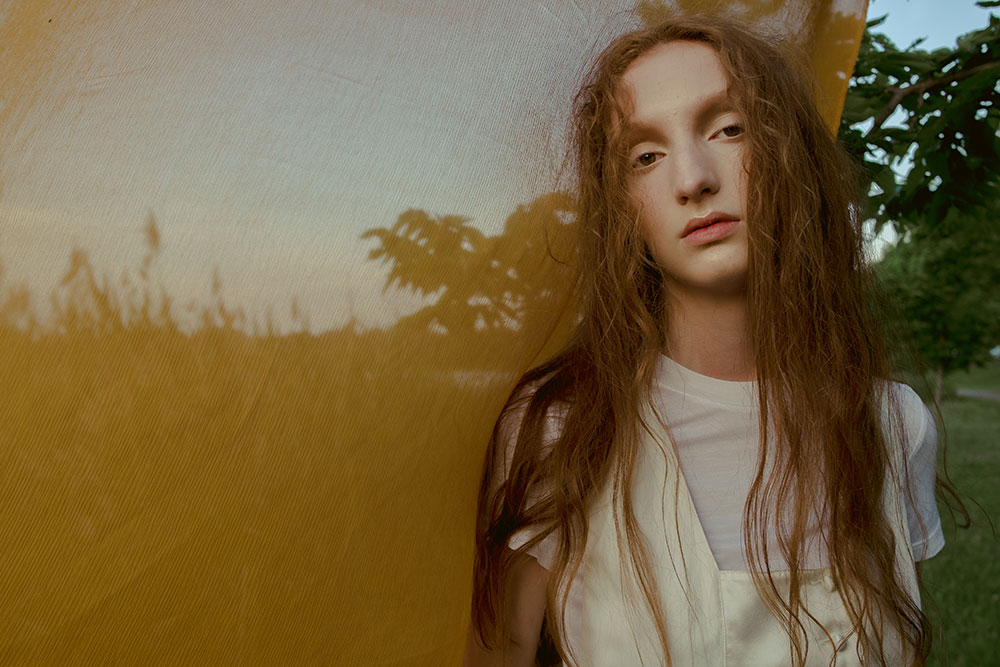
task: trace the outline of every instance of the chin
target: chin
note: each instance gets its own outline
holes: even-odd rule
[[[708,273],[694,283],[699,283],[704,290],[722,295],[732,293],[745,293],[748,281],[746,266],[730,266],[723,270]],[[695,284],[690,285],[695,288]]]

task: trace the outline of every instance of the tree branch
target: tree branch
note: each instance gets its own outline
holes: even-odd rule
[[[891,86],[886,89],[893,93],[888,103],[879,114],[875,117],[873,126],[866,133],[863,138],[868,139],[876,130],[880,129],[892,113],[907,96],[914,94],[922,94],[932,89],[950,84],[950,83],[964,79],[986,70],[1000,67],[1000,62],[991,61],[963,71],[957,72],[940,78],[927,80],[901,88]]]

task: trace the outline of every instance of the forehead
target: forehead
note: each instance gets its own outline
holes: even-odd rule
[[[686,41],[672,41],[654,47],[634,61],[626,70],[622,78],[622,88],[629,95],[633,111],[632,120],[642,121],[646,116],[681,113],[696,106],[704,100],[725,94],[728,86],[728,79],[717,52],[710,46],[702,42]]]

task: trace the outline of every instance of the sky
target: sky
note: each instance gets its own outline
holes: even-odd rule
[[[974,0],[869,0],[868,16],[869,20],[887,14],[887,19],[879,28],[893,40],[899,48],[903,48],[919,38],[927,38],[920,48],[931,50],[938,47],[954,45],[957,36],[987,25],[990,10],[976,6]],[[994,7],[993,12],[999,11]]]

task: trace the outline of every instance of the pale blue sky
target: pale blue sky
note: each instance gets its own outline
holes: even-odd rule
[[[954,45],[956,37],[973,29],[987,26],[990,10],[978,7],[973,0],[869,0],[868,17],[873,18],[884,15],[888,15],[880,29],[902,48],[919,38],[926,37],[926,42],[920,47],[930,50],[938,47]]]

